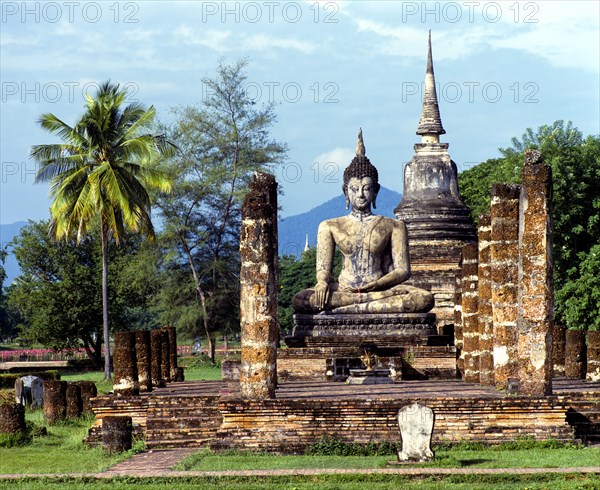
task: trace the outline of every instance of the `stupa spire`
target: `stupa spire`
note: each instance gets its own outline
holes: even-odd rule
[[[439,135],[446,133],[442,125],[437,97],[432,57],[431,38],[431,29],[429,32],[428,51],[427,64],[423,96],[422,112],[416,134],[421,135],[423,143],[431,142],[435,143],[439,142]]]
[[[362,132],[362,128],[359,128],[358,137],[355,153],[356,153],[356,156],[360,156],[365,157],[366,153],[366,150],[364,144]]]

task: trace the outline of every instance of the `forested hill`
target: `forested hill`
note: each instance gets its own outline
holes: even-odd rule
[[[280,219],[278,226],[279,250],[279,255],[292,255],[299,256],[304,249],[306,233],[308,233],[309,247],[316,247],[316,238],[318,225],[323,220],[348,214],[348,210],[345,209],[345,201],[342,194],[314,208],[308,212]],[[393,210],[400,202],[401,194],[381,186],[377,199],[377,208],[375,213],[394,218]]]

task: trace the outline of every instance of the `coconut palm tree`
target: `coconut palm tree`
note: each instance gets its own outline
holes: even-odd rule
[[[95,97],[87,96],[85,114],[71,127],[53,114],[43,114],[38,121],[43,129],[60,137],[63,143],[32,146],[30,156],[40,164],[35,182],[50,182],[50,195],[53,199],[50,209],[51,219],[49,233],[57,239],[76,236],[78,241],[94,226],[100,226],[103,263],[102,285],[105,379],[110,379],[110,355],[108,321],[108,242],[112,238],[119,243],[127,229],[144,234],[151,239],[155,238],[151,220],[149,190],[153,189],[168,193],[171,188],[170,180],[152,165],[155,160],[173,155],[175,147],[165,136],[151,133],[156,112],[154,107],[147,108],[137,102],[124,106],[127,92],[109,81],[100,85]]]

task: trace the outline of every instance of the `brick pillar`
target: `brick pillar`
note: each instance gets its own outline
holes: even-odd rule
[[[128,395],[139,395],[139,387],[135,346],[135,332],[119,332],[115,334],[115,345],[113,357],[114,367],[114,371],[113,390],[115,394]]]
[[[478,234],[478,250],[479,254],[478,269],[478,317],[479,339],[480,365],[480,382],[482,385],[495,386],[494,375],[493,347],[492,294],[490,245],[491,235],[491,220],[490,215],[480,215],[479,221]]]
[[[260,172],[256,172],[242,207],[242,224],[240,244],[241,261],[240,284],[240,316],[242,337],[241,344],[242,350],[240,387],[242,398],[256,400],[274,398],[277,380],[276,361],[278,330],[277,232],[277,183],[272,175]]]
[[[522,184],[519,205],[519,288],[518,342],[519,393],[528,396],[543,396],[552,394],[552,330],[554,322],[554,269],[552,235],[552,168],[541,163],[539,150],[527,150],[525,154],[525,163],[522,173]]]
[[[586,380],[589,381],[596,382],[600,381],[600,331],[587,331],[587,344],[586,367]]]
[[[169,332],[165,329],[161,329],[161,377],[166,383],[170,383],[172,381],[171,376],[171,369],[170,365],[171,353],[169,337]]]
[[[140,330],[135,332],[135,344],[138,378],[140,391],[145,392],[152,391],[151,351],[151,339],[149,330]]]
[[[167,331],[169,340],[170,371],[171,381],[175,381],[177,377],[177,372],[178,368],[177,361],[177,335],[175,327],[167,327],[165,330]]]
[[[553,377],[561,377],[565,376],[565,327],[555,323],[553,327],[552,341],[553,341],[552,353],[553,357]]]
[[[153,387],[163,387],[166,385],[165,381],[162,377],[162,331],[159,329],[155,329],[150,332],[151,338],[151,382]]]
[[[465,245],[462,248],[463,257],[462,264],[462,310],[464,374],[463,379],[467,382],[478,383],[480,379],[479,370],[479,337],[478,320],[477,316],[478,312],[478,278],[477,274],[478,270],[478,245],[474,243]]]
[[[491,212],[491,239],[490,244],[491,266],[493,330],[494,343],[493,352],[495,384],[497,388],[505,390],[508,386],[508,378],[518,377],[517,337],[518,301],[518,235],[519,201],[520,189],[518,185],[504,184],[494,184],[492,189]]]
[[[463,346],[462,315],[462,260],[461,262],[461,269],[455,275],[455,285],[454,308],[454,341],[456,349],[457,361],[457,375],[460,379],[464,377],[464,359],[462,354]]]
[[[585,377],[586,367],[586,355],[585,332],[581,330],[567,330],[565,335],[566,339],[565,346],[565,377],[573,379],[581,379]]]

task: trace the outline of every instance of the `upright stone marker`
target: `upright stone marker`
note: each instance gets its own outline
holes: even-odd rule
[[[518,309],[518,230],[520,189],[518,185],[506,184],[494,184],[492,189],[491,212],[491,240],[490,244],[491,266],[493,327],[494,346],[493,351],[495,384],[498,389],[506,389],[508,385],[508,378],[518,378],[517,331]]]
[[[491,220],[490,215],[481,215],[479,219],[478,238],[479,251],[478,272],[479,279],[478,284],[478,320],[479,336],[480,382],[482,385],[491,386],[495,385],[494,377],[493,348],[494,341],[493,332],[492,305],[491,264],[490,244],[491,236]]]
[[[536,396],[551,395],[553,370],[552,359],[552,330],[554,322],[554,268],[552,242],[552,178],[551,167],[541,164],[541,153],[537,150],[527,150],[525,154],[525,163],[522,173],[522,183],[519,206],[519,298],[518,327],[519,391],[521,395]]]
[[[466,382],[479,383],[480,379],[479,370],[479,344],[478,311],[478,247],[476,243],[463,245],[462,276],[462,300],[463,342],[464,374],[463,378]]]
[[[241,258],[240,287],[240,314],[242,338],[241,343],[242,350],[240,386],[242,398],[253,400],[274,398],[277,380],[276,363],[278,332],[277,230],[277,183],[271,174],[256,172],[242,207],[242,224],[240,246]]]
[[[417,403],[413,403],[400,409],[398,415],[398,420],[402,441],[402,448],[398,455],[399,462],[424,462],[434,460],[434,454],[431,448],[431,441],[435,418],[433,410]]]

